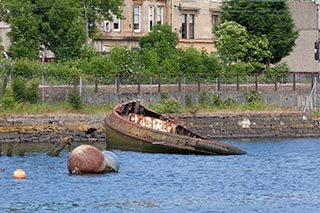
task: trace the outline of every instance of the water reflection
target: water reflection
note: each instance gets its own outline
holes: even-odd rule
[[[62,152],[59,157],[47,157],[47,148],[37,152],[25,152],[25,157],[15,156],[10,157],[4,156],[0,157],[0,209],[5,212],[50,212],[54,211],[67,212],[86,212],[94,210],[100,212],[195,212],[317,212],[320,208],[320,187],[318,183],[318,177],[320,173],[320,162],[318,152],[320,144],[318,139],[285,139],[276,141],[270,140],[228,141],[223,142],[235,145],[247,151],[248,155],[236,156],[212,156],[190,155],[155,154],[115,151],[120,161],[120,172],[100,175],[73,176],[68,174],[67,165],[68,152]],[[11,176],[16,168],[23,168],[27,174],[27,178],[23,180],[16,180]]]

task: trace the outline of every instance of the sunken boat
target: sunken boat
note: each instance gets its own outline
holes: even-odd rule
[[[106,116],[104,123],[106,134],[106,149],[117,149],[122,150],[155,153],[197,154],[222,155],[237,155],[246,154],[246,152],[237,147],[221,143],[207,139],[189,130],[182,125],[175,119],[170,118],[154,111],[142,105],[139,100],[132,101],[117,105],[110,114]]]

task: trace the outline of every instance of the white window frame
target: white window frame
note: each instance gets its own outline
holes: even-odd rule
[[[104,23],[104,31],[106,32],[110,32],[111,31],[110,24],[111,24],[109,20],[105,20]]]
[[[163,25],[164,21],[163,16],[164,18],[164,7],[162,4],[161,6],[157,6],[157,22],[155,22],[159,25]]]
[[[121,21],[115,14],[113,17],[113,31],[118,32],[120,32],[121,28]],[[118,24],[118,26],[116,29],[115,24]]]
[[[155,7],[153,6],[149,6],[148,9],[148,30],[149,32],[152,31],[153,27],[155,25],[154,21],[155,23],[154,19],[155,21]]]
[[[141,30],[141,5],[134,5],[134,12],[133,10],[134,15],[133,22],[133,26],[134,32],[140,32]],[[135,28],[137,24],[138,28]]]
[[[195,37],[195,28],[194,30],[195,26],[195,14],[188,14],[188,29],[187,34],[188,34],[187,38],[190,39],[194,39]]]

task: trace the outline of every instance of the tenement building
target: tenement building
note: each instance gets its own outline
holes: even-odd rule
[[[213,28],[219,20],[220,12],[221,0],[124,0],[125,6],[123,12],[124,19],[114,16],[112,21],[104,21],[98,24],[102,37],[94,42],[96,49],[103,54],[107,54],[114,46],[121,46],[133,49],[139,48],[139,39],[150,32],[155,24],[167,24],[172,27],[172,31],[177,32],[179,39],[179,47],[187,47],[192,46],[198,49],[205,49],[209,54],[216,51],[214,45],[215,37],[212,32]],[[284,59],[288,64],[292,72],[314,72],[319,71],[320,67],[318,63],[314,58],[314,41],[320,38],[319,31],[319,11],[316,4],[310,0],[287,0],[288,4],[299,35],[292,53]],[[5,34],[10,30],[9,25],[0,22],[0,33],[2,37],[2,44],[7,51],[10,43]]]
[[[103,52],[107,53],[115,46],[124,46],[133,49],[139,48],[139,38],[149,33],[152,29],[154,25],[159,24],[161,25],[166,24],[171,26],[173,31],[177,33],[179,37],[179,47],[185,47],[192,46],[198,49],[204,49],[208,52],[215,52],[214,43],[214,35],[212,32],[214,25],[216,25],[219,19],[221,0],[124,0],[125,6],[123,13],[125,19],[120,20],[118,17],[114,16],[112,21],[105,21],[99,24],[99,28],[103,35],[100,40],[95,42],[96,48]]]

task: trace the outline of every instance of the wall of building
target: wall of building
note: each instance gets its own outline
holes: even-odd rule
[[[318,18],[317,10],[317,6],[310,1],[288,1],[290,10],[297,29],[299,32],[299,36],[296,41],[296,45],[290,55],[282,60],[287,62],[292,72],[315,72],[319,71],[318,63],[314,58],[314,43],[319,37],[317,26],[317,16]]]

